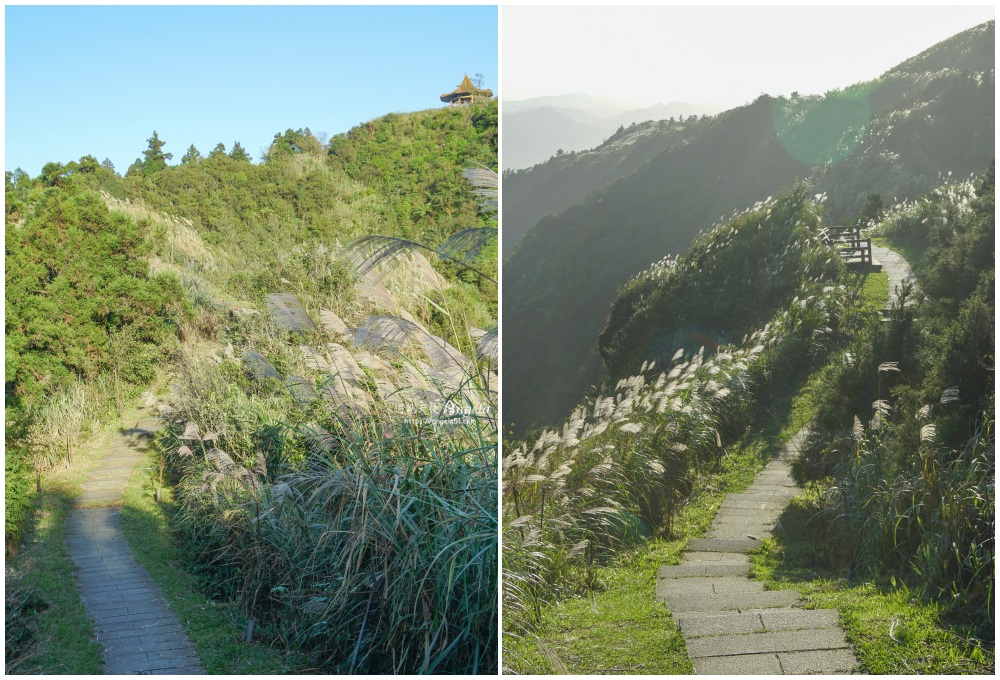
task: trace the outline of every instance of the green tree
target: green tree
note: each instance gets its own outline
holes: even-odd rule
[[[249,155],[237,140],[233,146],[232,150],[229,154],[229,157],[234,160],[250,162],[251,160]]]
[[[171,153],[164,153],[162,149],[166,142],[159,139],[157,132],[154,130],[152,137],[147,140],[148,144],[148,148],[143,152],[142,172],[148,175],[164,169],[168,166],[166,162],[174,157]]]
[[[867,196],[858,221],[863,225],[872,222],[876,222],[881,219],[884,209],[884,201],[880,193],[872,193]]]
[[[210,158],[217,158],[221,156],[225,156],[226,152],[225,145],[220,142],[215,146],[210,154]]]
[[[183,157],[182,156],[181,163],[187,165],[194,164],[202,160],[202,156],[196,147],[192,143]]]

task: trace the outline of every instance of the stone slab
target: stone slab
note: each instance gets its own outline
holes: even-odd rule
[[[116,478],[107,478],[103,479],[92,479],[81,483],[80,486],[86,491],[111,490],[123,490],[126,483],[126,479]]]
[[[674,618],[686,639],[708,635],[718,635],[740,633],[765,632],[764,627],[758,612],[729,612],[721,614],[717,612],[704,612],[681,614],[677,614]]]
[[[734,610],[738,611],[793,606],[799,604],[801,598],[797,591],[785,590],[779,591],[749,592],[745,593],[692,596],[669,596],[664,598],[667,606],[671,611],[680,613],[698,611],[707,611],[718,612]]]
[[[692,660],[695,674],[710,675],[779,675],[782,671],[780,663],[776,654],[759,654],[753,655],[722,657],[700,657]]]
[[[758,581],[752,581],[747,578],[738,576],[731,576],[727,577],[695,577],[680,579],[658,579],[656,586],[656,596],[660,598],[668,598],[676,596],[721,595],[743,593],[756,593],[763,592],[763,584]]]
[[[735,493],[727,495],[727,500],[753,502],[759,503],[763,502],[770,503],[778,503],[785,505],[795,494],[790,495],[786,493],[779,494],[761,493]]]
[[[730,496],[734,496],[737,494],[729,494],[722,503],[722,510],[730,509],[757,510],[784,510],[786,504],[773,501],[744,501],[731,499]]]
[[[107,466],[105,467],[100,467],[90,470],[87,474],[89,479],[93,480],[97,479],[116,478],[126,481],[130,479],[131,475],[136,471],[132,466]]]
[[[713,521],[713,524],[771,520],[772,522],[777,520],[785,510],[786,505],[770,504],[772,507],[767,509],[757,508],[736,508],[724,507],[720,509]]]
[[[726,656],[767,653],[791,652],[850,648],[842,632],[838,629],[821,629],[709,636],[687,639],[687,650],[689,657]]]
[[[705,576],[746,576],[749,571],[749,563],[707,562],[705,563],[690,563],[678,565],[659,567],[657,575],[659,579],[672,579]]]
[[[687,541],[687,549],[694,551],[721,552],[741,552],[754,549],[761,546],[762,542],[758,540],[742,539],[725,539],[703,538],[694,538]]]
[[[708,532],[707,538],[734,540],[740,539],[761,540],[772,535],[773,524],[764,526],[747,526],[743,527],[725,526],[718,528],[714,528]]]
[[[816,674],[849,673],[857,667],[857,661],[853,652],[849,649],[837,649],[784,653],[779,653],[778,658],[781,665],[783,674]]]
[[[771,631],[776,631],[800,629],[835,628],[839,627],[839,612],[834,609],[826,609],[806,610],[796,609],[779,609],[763,610],[759,613],[765,629]]]
[[[749,564],[749,558],[745,553],[739,552],[719,552],[699,551],[689,550],[683,554],[681,563],[686,564],[706,562],[722,563],[745,564]]]

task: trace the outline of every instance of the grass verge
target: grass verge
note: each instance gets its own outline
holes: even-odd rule
[[[31,604],[30,609],[19,613],[11,622],[25,631],[20,636],[27,658],[17,661],[16,673],[66,674],[99,674],[103,672],[103,655],[89,618],[81,601],[75,566],[71,560],[65,540],[65,523],[72,509],[72,498],[80,493],[80,483],[86,479],[86,471],[96,465],[121,423],[134,423],[142,414],[138,408],[125,411],[120,420],[106,426],[75,448],[72,465],[67,466],[65,461],[42,475],[42,492],[36,497],[33,514],[19,553],[7,562],[5,573],[6,587],[23,593]]]
[[[33,613],[17,617],[16,625],[23,625],[32,639],[26,656],[16,668],[7,670],[20,673],[87,675],[103,673],[102,651],[95,638],[91,624],[80,598],[80,590],[65,542],[65,522],[71,508],[72,496],[63,489],[50,489],[43,492],[36,501],[36,512],[18,555],[6,564],[6,586],[31,595]]]
[[[125,490],[122,511],[122,527],[137,561],[145,567],[184,626],[196,648],[206,673],[233,674],[280,674],[301,670],[302,660],[279,649],[255,642],[245,644],[243,637],[246,626],[246,616],[226,604],[211,600],[200,591],[196,578],[183,569],[184,555],[172,536],[168,521],[173,505],[172,487],[162,488],[160,503],[155,502],[153,476],[148,474],[134,474]],[[138,466],[158,471],[158,455],[151,446],[146,455],[146,462]]]
[[[805,493],[791,502],[781,517],[781,529],[759,549],[751,554],[751,576],[764,582],[767,589],[795,589],[802,594],[806,608],[830,608],[839,610],[841,625],[854,648],[862,671],[873,674],[948,674],[993,673],[995,666],[994,648],[972,638],[961,623],[942,620],[937,604],[921,601],[919,595],[906,584],[888,575],[880,581],[858,581],[850,579],[848,567],[837,564],[836,559],[818,539],[817,523],[820,506],[820,487],[812,485]]]

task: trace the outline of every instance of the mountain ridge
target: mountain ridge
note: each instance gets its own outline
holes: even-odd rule
[[[876,79],[819,96],[787,98],[763,95],[750,104],[697,123],[698,134],[643,161],[639,170],[620,176],[558,213],[542,218],[506,258],[504,284],[506,348],[518,361],[508,362],[505,374],[505,419],[517,436],[534,426],[551,423],[567,413],[604,373],[595,342],[616,289],[642,268],[667,253],[684,251],[697,233],[725,215],[774,194],[798,180],[809,179],[817,192],[827,191],[826,217],[835,221],[854,219],[868,193],[879,192],[889,201],[917,195],[950,173],[961,176],[982,170],[993,150],[994,71],[982,69],[995,37],[992,21],[951,37]],[[546,181],[505,192],[506,199],[544,192],[558,174],[541,172],[547,163],[528,172]],[[524,225],[509,225],[510,218],[524,212],[516,201],[505,201],[505,235]],[[591,161],[587,153],[548,162],[565,173],[566,167]],[[942,59],[951,63],[947,70],[919,70],[937,66]]]

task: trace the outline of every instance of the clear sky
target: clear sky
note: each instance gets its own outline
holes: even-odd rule
[[[503,98],[510,101],[555,94],[581,93],[612,96],[643,104],[676,101],[741,105],[761,95],[815,94],[873,78],[947,37],[995,17],[993,4],[969,7],[899,6],[778,6],[552,7],[504,6],[502,12]]]
[[[498,93],[498,9],[494,6],[385,7],[147,6],[9,6],[5,8],[5,170],[20,167],[34,177],[48,161],[69,162],[89,153],[99,160],[109,157],[121,174],[140,156],[155,129],[176,164],[192,142],[205,156],[221,141],[228,149],[238,140],[256,161],[278,132],[305,127],[332,135],[389,112],[413,111],[443,106],[438,95],[453,90],[465,74],[483,73],[485,85]]]

